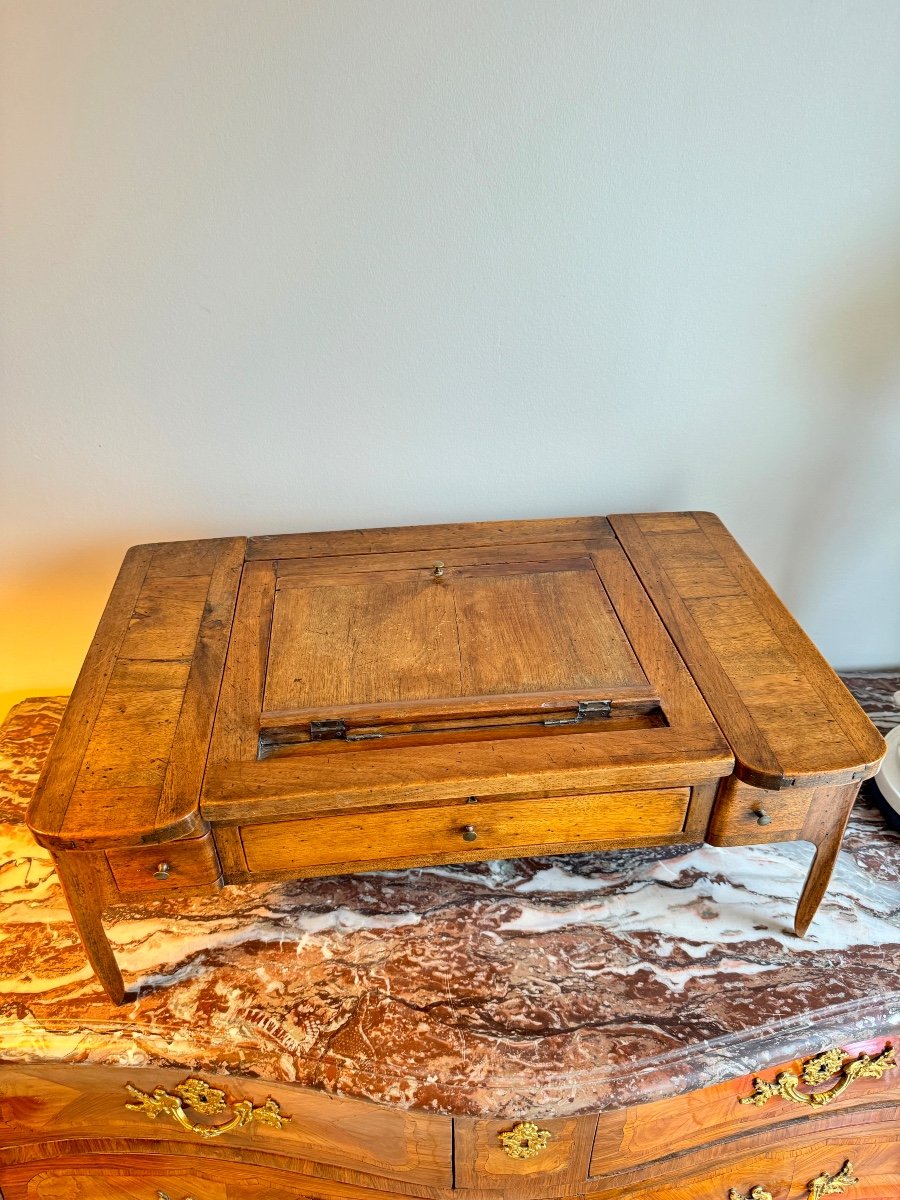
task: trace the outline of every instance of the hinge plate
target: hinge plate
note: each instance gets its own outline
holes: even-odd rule
[[[346,725],[343,720],[337,719],[333,720],[310,721],[309,730],[311,741],[328,740],[340,740],[345,739],[347,734]]]
[[[591,719],[611,716],[612,700],[593,700],[591,701],[579,701],[574,716],[557,719],[547,719],[542,723],[546,726],[559,726],[575,724]]]

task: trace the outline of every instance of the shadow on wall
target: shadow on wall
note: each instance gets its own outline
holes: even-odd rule
[[[62,694],[71,690],[129,543],[126,534],[100,542],[92,542],[6,578],[0,591],[0,721],[12,705],[30,695]]]
[[[862,631],[870,621],[883,630],[886,622],[895,624],[896,658],[900,659],[900,379],[900,248],[899,244],[877,260],[877,267],[839,304],[812,314],[810,336],[803,348],[806,377],[821,380],[817,396],[819,441],[810,448],[810,458],[795,465],[806,484],[791,538],[791,556],[785,572],[785,593],[799,610],[811,615],[806,624],[813,637],[832,620],[846,620]],[[858,567],[875,555],[883,560],[884,592],[865,596],[853,587]]]

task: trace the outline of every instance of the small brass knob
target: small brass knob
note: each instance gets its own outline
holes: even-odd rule
[[[754,809],[753,814],[756,818],[756,823],[760,826],[768,826],[772,821],[771,817],[764,809]]]
[[[470,824],[468,824],[463,827],[463,832],[462,834],[463,840],[470,842],[476,840],[478,835],[474,826]]]
[[[171,867],[167,862],[161,862],[157,865],[157,869],[153,873],[153,877],[158,880],[163,881],[167,880],[169,878]]]
[[[441,577],[444,573],[445,565],[443,561],[438,561],[434,563],[433,576],[436,577]]]

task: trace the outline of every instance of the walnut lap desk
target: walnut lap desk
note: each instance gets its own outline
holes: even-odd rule
[[[803,935],[827,886],[857,789],[876,770],[886,748],[877,731],[715,515],[696,512],[366,530],[141,545],[128,551],[29,809],[28,826],[52,853],[90,962],[113,1002],[122,1003],[126,988],[100,920],[106,906],[246,882],[529,855],[705,841],[720,846],[798,839],[815,843],[815,856],[798,905],[795,929]]]

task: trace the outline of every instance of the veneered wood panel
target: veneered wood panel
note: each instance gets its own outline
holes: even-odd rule
[[[517,1122],[457,1118],[454,1127],[455,1184],[458,1190],[477,1189],[481,1194],[496,1191],[519,1200],[538,1200],[542,1198],[579,1194],[586,1176],[595,1119],[590,1116],[536,1120],[537,1126],[551,1135],[546,1147],[533,1158],[517,1159],[506,1154],[499,1134],[511,1130]]]
[[[174,1170],[172,1164],[132,1161],[112,1161],[105,1169],[99,1164],[82,1172],[56,1167],[37,1172],[28,1180],[26,1200],[161,1200],[170,1200],[170,1194],[179,1200],[190,1192],[189,1200],[234,1200],[234,1189],[229,1188],[225,1175],[219,1179],[210,1178],[210,1173],[182,1164]]]
[[[310,1175],[301,1170],[308,1165],[246,1151],[238,1155],[209,1145],[190,1154],[179,1154],[171,1143],[158,1142],[149,1154],[146,1145],[136,1141],[117,1153],[109,1153],[109,1143],[98,1140],[98,1149],[86,1154],[80,1145],[75,1152],[46,1162],[30,1162],[0,1170],[6,1200],[387,1200],[398,1195],[436,1198],[453,1195],[448,1191],[389,1180],[344,1170],[348,1182]]]
[[[796,1059],[765,1067],[761,1071],[682,1095],[599,1114],[590,1165],[591,1176],[601,1176],[665,1159],[692,1149],[776,1127],[806,1128],[812,1119],[827,1109],[814,1110],[777,1098],[760,1107],[739,1102],[753,1093],[753,1078],[758,1074],[771,1081],[787,1070],[802,1075],[803,1059]],[[828,1113],[855,1109],[877,1103],[900,1102],[900,1067],[885,1073],[881,1079],[859,1079],[827,1108]],[[885,1037],[843,1045],[851,1059],[865,1053],[874,1059],[892,1042]],[[811,1046],[809,1058],[826,1048]]]
[[[469,857],[507,856],[518,847],[566,845],[570,849],[584,843],[652,836],[672,836],[682,829],[690,795],[689,788],[643,792],[557,797],[528,800],[461,802],[429,808],[418,807],[308,819],[278,824],[243,826],[241,833],[247,864],[252,872],[268,873],[319,867],[343,871],[377,868],[379,859],[420,859],[434,855],[449,861],[466,861]],[[477,837],[472,842],[463,838],[467,826],[472,826]]]
[[[749,1198],[755,1186],[769,1192],[775,1200],[809,1200],[811,1182],[823,1174],[834,1177],[850,1161],[856,1181],[846,1189],[848,1196],[862,1200],[900,1200],[899,1107],[891,1105],[834,1113],[824,1112],[789,1125],[758,1132],[754,1135],[715,1141],[686,1154],[673,1154],[636,1169],[619,1171],[590,1181],[587,1194],[609,1200],[659,1200],[661,1179],[665,1181],[664,1200],[725,1200],[732,1188],[741,1196]]]
[[[171,1152],[193,1154],[209,1148],[267,1154],[307,1162],[312,1174],[364,1172],[370,1177],[383,1177],[425,1187],[449,1187],[452,1182],[451,1119],[444,1117],[372,1104],[355,1099],[331,1097],[315,1090],[242,1077],[162,1069],[83,1066],[82,1065],[0,1066],[0,1108],[5,1114],[3,1147],[69,1139],[143,1139],[151,1144],[161,1140],[176,1148]],[[130,1098],[124,1086],[129,1083],[150,1095],[159,1086],[169,1091],[190,1076],[198,1076],[224,1092],[229,1106],[242,1099],[259,1106],[272,1097],[283,1115],[292,1118],[280,1129],[256,1123],[218,1137],[213,1148],[168,1119],[154,1119],[125,1107]],[[5,1098],[28,1096],[29,1105],[3,1104]],[[221,1116],[206,1119],[209,1124],[224,1123]]]

